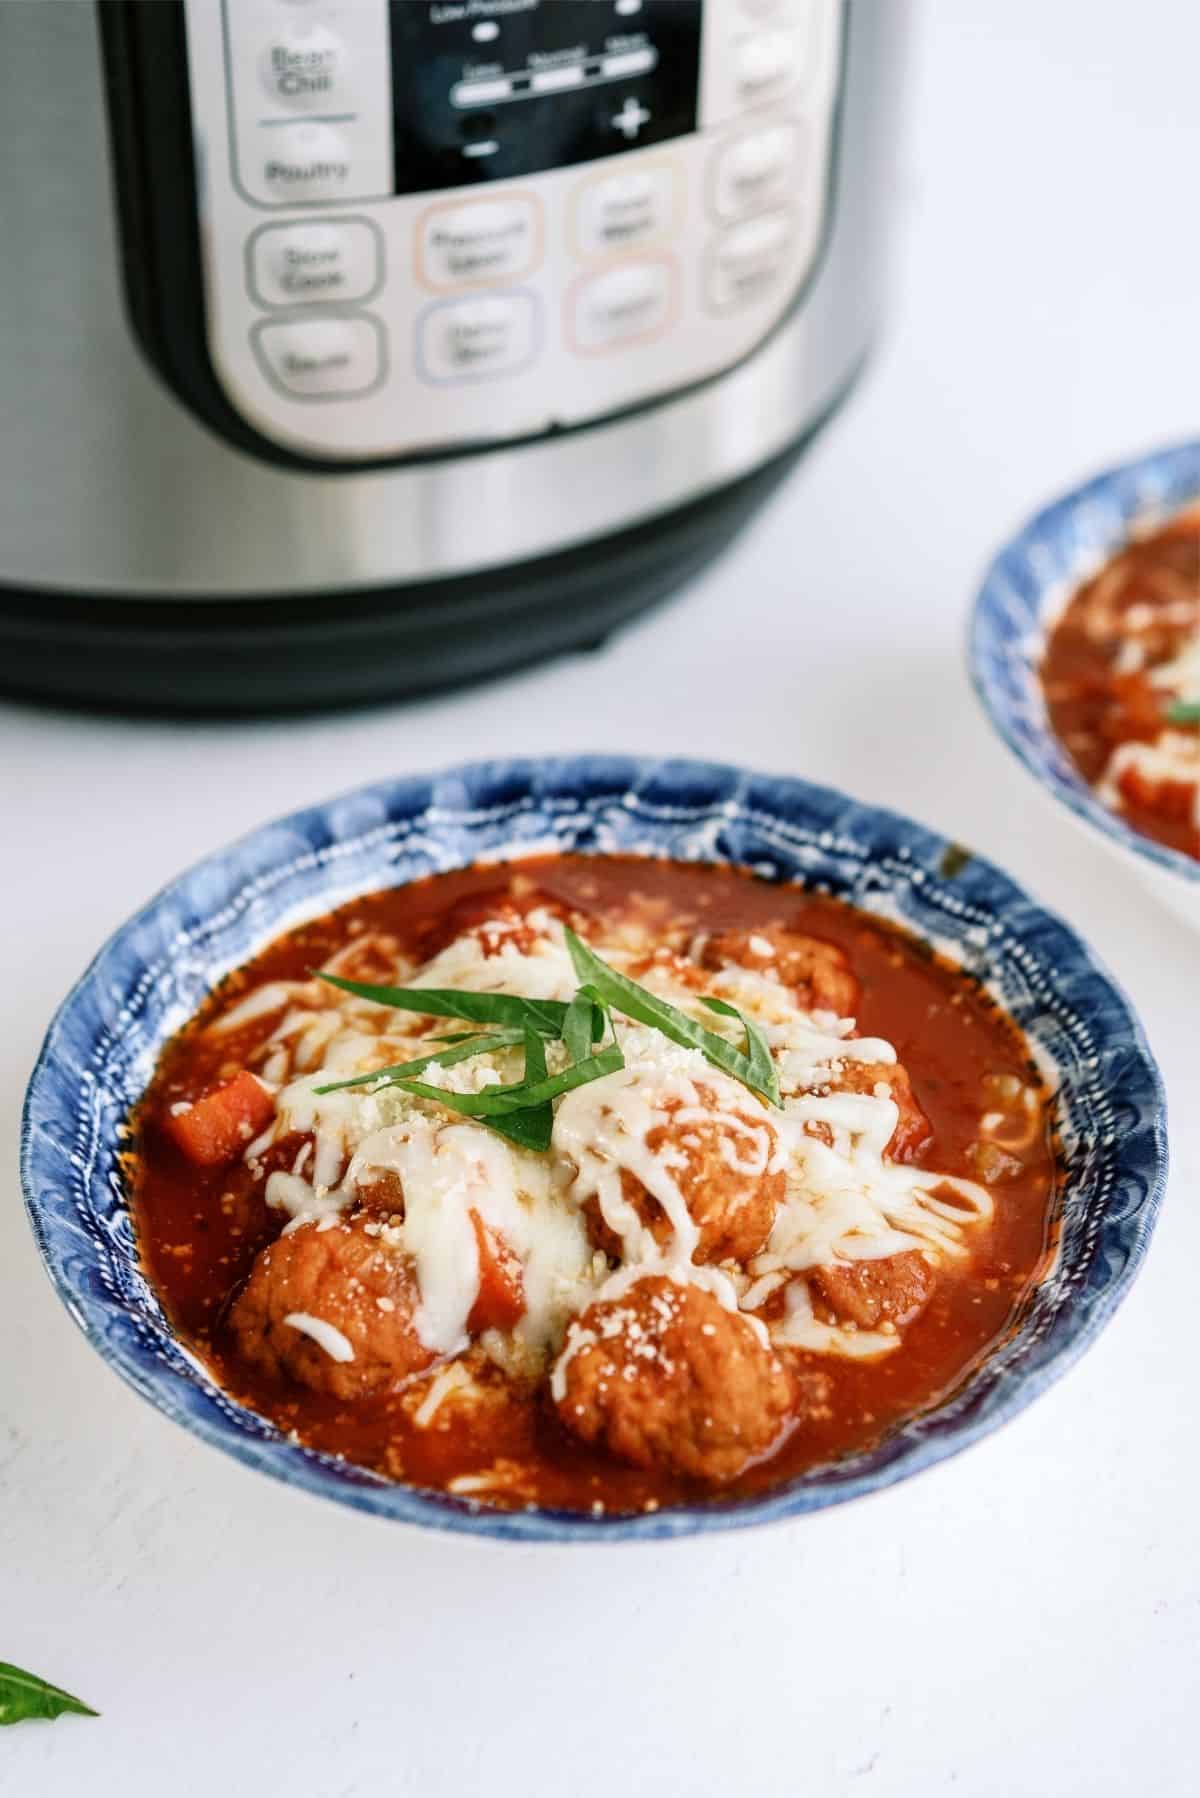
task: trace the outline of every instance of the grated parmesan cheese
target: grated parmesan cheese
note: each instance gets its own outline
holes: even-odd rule
[[[970,1232],[992,1215],[992,1199],[982,1185],[893,1162],[885,1154],[900,1113],[885,1080],[867,1094],[836,1090],[846,1062],[895,1065],[896,1049],[884,1039],[854,1037],[852,1020],[804,1010],[771,970],[769,941],[750,939],[762,969],[730,966],[704,977],[703,988],[755,1019],[778,1068],[784,1108],[772,1110],[739,1083],[653,1029],[617,1020],[625,1067],[558,1100],[550,1155],[528,1153],[480,1124],[393,1088],[316,1091],[332,1081],[428,1053],[446,1022],[406,1014],[311,983],[275,982],[247,996],[214,1028],[280,1012],[261,1058],[279,1084],[275,1124],[246,1153],[252,1163],[273,1141],[295,1133],[307,1139],[289,1165],[267,1176],[265,1200],[288,1215],[288,1232],[314,1220],[325,1228],[384,1175],[399,1183],[404,1211],[367,1227],[412,1262],[421,1299],[413,1323],[422,1345],[445,1362],[417,1413],[428,1420],[462,1380],[450,1377],[470,1339],[469,1320],[480,1289],[476,1216],[519,1260],[526,1311],[512,1332],[485,1331],[479,1347],[503,1367],[527,1370],[557,1356],[552,1385],[561,1394],[568,1360],[589,1337],[575,1320],[594,1301],[615,1299],[651,1273],[700,1286],[745,1317],[762,1339],[858,1358],[892,1352],[899,1334],[826,1325],[814,1315],[803,1272],[831,1262],[880,1258],[916,1248],[934,1263],[967,1254]],[[523,920],[498,919],[466,932],[415,972],[395,965],[408,983],[569,1000],[578,985],[558,920],[536,911]],[[700,1232],[679,1185],[699,1125],[719,1131],[719,1156],[735,1178],[751,1182],[769,1171],[784,1175],[784,1193],[768,1243],[747,1268],[695,1264]],[[741,1026],[705,1010],[681,958],[664,954],[638,977],[682,1010],[740,1042]],[[507,1049],[424,1072],[426,1084],[467,1093],[518,1077],[521,1051]],[[352,1359],[353,1345],[323,1320],[296,1312],[287,1318],[337,1359]],[[670,1228],[661,1244],[628,1200],[624,1176],[630,1176],[655,1199]],[[623,1249],[615,1272],[589,1239],[584,1207],[593,1203]],[[621,932],[598,948],[618,968],[645,950],[644,932]],[[755,1313],[785,1287],[783,1310],[768,1325]],[[562,1047],[549,1045],[551,1067],[562,1066]]]

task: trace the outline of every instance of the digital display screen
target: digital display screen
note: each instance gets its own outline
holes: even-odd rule
[[[702,0],[393,0],[390,6],[396,193],[405,194],[516,177],[612,155],[690,133],[696,129]]]

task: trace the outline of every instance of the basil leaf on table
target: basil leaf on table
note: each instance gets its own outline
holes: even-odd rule
[[[38,1677],[8,1663],[0,1662],[0,1727],[35,1719],[52,1720],[68,1712],[94,1718],[100,1714],[74,1696]]]

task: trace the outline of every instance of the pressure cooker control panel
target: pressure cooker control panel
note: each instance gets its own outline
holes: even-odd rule
[[[508,440],[600,419],[714,376],[753,350],[796,299],[820,256],[831,176],[845,0],[220,0],[185,0],[210,356],[229,401],[256,430],[278,445],[332,461],[388,458]]]

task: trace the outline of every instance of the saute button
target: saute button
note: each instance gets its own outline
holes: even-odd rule
[[[298,305],[330,300],[351,301],[364,299],[375,288],[381,273],[380,239],[371,225],[361,219],[263,226],[251,240],[251,283],[255,299],[265,305]]]
[[[758,104],[773,98],[795,79],[797,71],[796,45],[793,35],[784,30],[761,32],[743,42],[737,51],[736,76],[740,98],[747,104]]]
[[[532,294],[522,292],[435,303],[420,318],[418,334],[418,366],[424,378],[437,382],[467,381],[513,373],[533,360],[537,341],[537,304]]]
[[[348,61],[345,44],[323,25],[315,24],[308,28],[280,32],[265,47],[260,60],[260,72],[263,86],[271,99],[291,109],[306,111],[328,111],[342,104],[346,97]]]
[[[263,132],[263,178],[267,186],[282,199],[301,200],[339,198],[350,191],[352,166],[349,148],[342,134],[329,126],[306,121]]]
[[[785,198],[790,177],[796,165],[798,136],[795,125],[779,125],[749,134],[726,145],[718,153],[715,165],[712,200],[715,212],[721,219],[734,218],[763,209]]]
[[[749,220],[730,229],[717,239],[710,254],[707,285],[707,299],[711,310],[722,312],[755,302],[774,285],[783,270],[793,238],[792,221],[788,214],[778,212]]]
[[[576,233],[580,253],[586,258],[640,245],[667,234],[673,226],[675,211],[675,171],[669,164],[660,165],[586,181],[577,194]]]
[[[675,272],[673,263],[667,257],[630,264],[586,278],[575,286],[570,301],[570,336],[576,350],[592,352],[619,347],[658,334],[669,322],[675,302]]]
[[[533,266],[539,254],[538,205],[530,196],[513,197],[456,205],[438,205],[426,213],[421,226],[421,271],[430,286],[451,286],[469,282],[502,282],[524,276]]]
[[[298,398],[354,397],[367,392],[380,380],[383,364],[383,335],[378,323],[366,315],[356,317],[263,321],[253,334],[256,351],[276,383]]]

